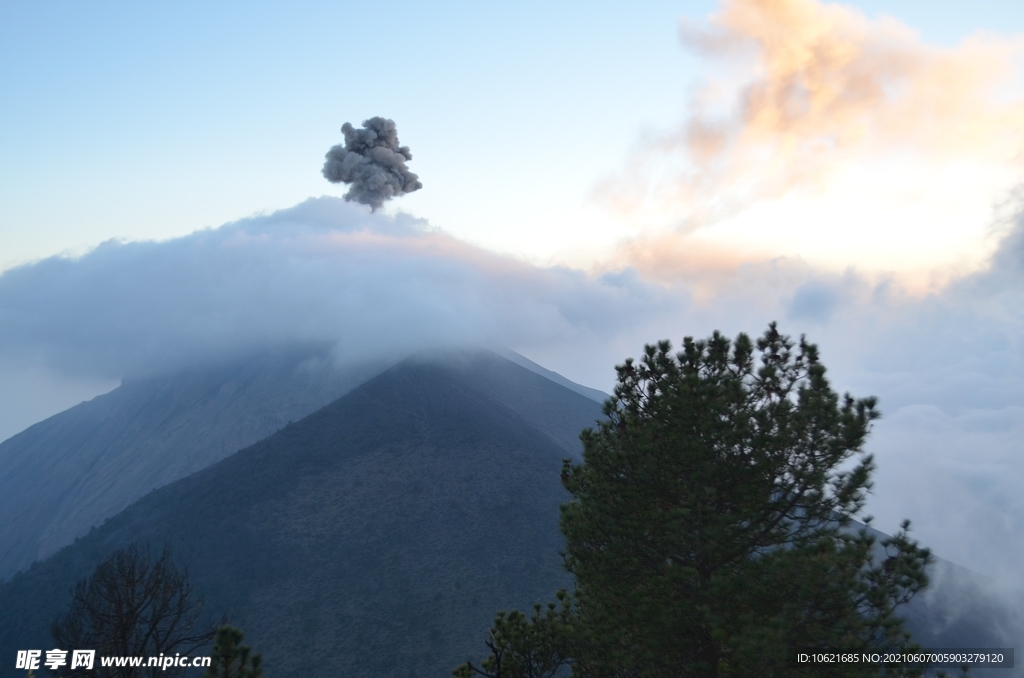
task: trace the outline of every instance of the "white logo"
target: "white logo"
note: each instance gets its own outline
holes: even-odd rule
[[[95,656],[95,650],[73,650],[72,657],[71,669],[79,668],[79,667],[92,670]]]
[[[39,663],[42,652],[41,650],[19,650],[17,653],[17,658],[16,669],[23,669],[34,670],[39,668]]]
[[[58,667],[66,665],[67,652],[59,649],[54,649],[46,652],[46,657],[45,666],[51,670],[56,670]]]
[[[16,669],[36,670],[40,668],[40,660],[43,653],[41,650],[17,650]],[[72,650],[70,669],[82,668],[89,670],[93,669],[96,650]],[[48,669],[53,670],[67,665],[67,659],[68,651],[57,649],[47,650],[44,664]]]

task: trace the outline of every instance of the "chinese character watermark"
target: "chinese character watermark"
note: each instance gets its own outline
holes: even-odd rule
[[[16,667],[18,669],[23,669],[34,670],[39,668],[40,658],[42,654],[42,650],[20,650],[17,652]]]

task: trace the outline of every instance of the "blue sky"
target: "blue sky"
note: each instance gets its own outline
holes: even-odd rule
[[[79,252],[109,238],[165,238],[300,202],[309,196],[341,193],[318,174],[325,150],[340,140],[339,125],[380,114],[396,120],[403,143],[410,144],[425,189],[396,205],[464,238],[541,261],[557,259],[585,265],[594,257],[571,254],[633,233],[636,225],[604,208],[593,194],[601,179],[620,171],[628,154],[645,133],[671,129],[686,117],[691,94],[706,75],[701,63],[679,43],[678,20],[702,21],[716,10],[716,2],[659,2],[377,3],[223,3],[7,2],[0,6],[0,81],[4,85],[0,118],[0,268],[61,252]],[[991,0],[967,4],[950,2],[852,2],[871,18],[885,13],[901,19],[931,44],[949,46],[978,31],[1024,32],[1024,10],[1015,4]]]
[[[689,64],[675,36],[678,7],[670,3],[350,3],[182,3],[140,6],[134,3],[42,3],[5,3],[0,27],[0,67],[4,84],[0,216],[3,259],[8,263],[90,245],[111,237],[166,237],[221,223],[262,210],[282,208],[314,195],[341,193],[318,174],[326,148],[340,141],[340,124],[382,114],[396,120],[428,189],[401,206],[444,225],[449,218],[461,227],[511,201],[529,206],[579,198],[604,167],[614,167],[643,124],[668,123],[681,113]]]

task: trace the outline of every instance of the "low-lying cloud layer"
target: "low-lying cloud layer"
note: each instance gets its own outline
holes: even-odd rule
[[[273,346],[297,343],[331,344],[341,360],[373,353],[398,354],[434,344],[504,344],[521,347],[602,341],[686,306],[686,300],[628,273],[593,276],[564,268],[538,268],[467,245],[407,215],[368,214],[335,198],[321,198],[266,216],[252,218],[165,242],[106,242],[79,259],[56,257],[5,272],[0,278],[0,313],[5,329],[0,338],[1,359],[41,363],[63,371],[111,378],[157,371]]]
[[[616,364],[654,340],[721,331],[759,333],[774,318],[785,332],[818,342],[837,389],[879,397],[884,416],[868,444],[879,464],[877,491],[871,505],[880,529],[893,529],[904,516],[912,518],[923,541],[944,556],[981,571],[1018,578],[1017,563],[1024,559],[1024,457],[1018,449],[1024,433],[1024,231],[1019,226],[1005,239],[988,269],[959,279],[926,298],[908,295],[895,280],[871,281],[854,271],[835,275],[789,259],[722,267],[711,281],[656,282],[627,267],[600,273],[535,266],[471,246],[408,216],[372,214],[333,198],[321,198],[266,216],[254,217],[166,242],[107,243],[76,259],[55,257],[0,274],[0,367],[10,372],[25,364],[78,378],[110,379],[177,368],[292,344],[331,345],[338,362],[402,355],[430,345],[506,345],[578,381],[609,391]]]

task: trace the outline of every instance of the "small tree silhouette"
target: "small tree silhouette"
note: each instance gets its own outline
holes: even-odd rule
[[[250,655],[252,649],[248,646],[240,644],[245,636],[240,629],[224,624],[216,629],[214,645],[211,652],[212,662],[204,674],[203,678],[262,678],[262,659],[260,654]]]
[[[95,649],[98,656],[148,656],[188,654],[209,642],[214,631],[202,628],[199,621],[203,600],[194,596],[187,569],[176,567],[168,546],[154,559],[146,546],[134,544],[115,552],[97,566],[92,575],[77,582],[69,610],[52,624],[51,633],[58,647]],[[92,671],[64,666],[56,672],[61,676],[99,676],[105,678],[167,677],[180,674],[185,669],[141,666],[98,667]]]

